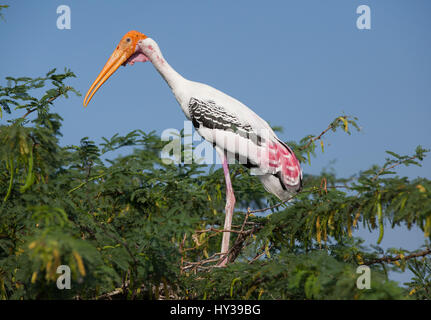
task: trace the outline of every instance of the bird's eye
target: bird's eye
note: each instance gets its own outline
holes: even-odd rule
[[[126,38],[126,42],[130,42],[132,40],[130,38]]]

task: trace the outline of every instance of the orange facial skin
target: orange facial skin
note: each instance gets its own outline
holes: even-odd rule
[[[101,71],[94,82],[93,82],[84,99],[83,105],[86,107],[96,92],[111,75],[134,54],[139,40],[147,39],[147,36],[142,33],[133,30],[126,33],[121,40]]]

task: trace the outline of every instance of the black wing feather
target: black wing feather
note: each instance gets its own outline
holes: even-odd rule
[[[194,126],[197,130],[201,126],[212,129],[229,130],[233,130],[234,132],[241,131],[247,133],[253,131],[250,125],[240,120],[234,115],[225,110],[224,108],[218,105],[213,101],[202,101],[195,98],[191,98],[189,104],[189,112]]]

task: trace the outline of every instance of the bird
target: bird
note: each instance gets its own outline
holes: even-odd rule
[[[188,120],[192,121],[194,128],[204,139],[212,144],[221,160],[226,186],[225,220],[224,224],[220,256],[217,266],[224,267],[228,262],[230,234],[232,219],[236,201],[229,170],[229,165],[236,160],[251,170],[253,174],[257,175],[266,190],[283,201],[287,201],[302,189],[302,170],[299,162],[291,148],[277,137],[270,125],[252,110],[236,99],[208,85],[186,79],[171,67],[164,57],[156,41],[141,32],[133,30],[126,33],[122,38],[86,94],[82,105],[86,107],[96,92],[103,84],[120,66],[132,65],[137,62],[145,62],[150,61],[166,82]]]

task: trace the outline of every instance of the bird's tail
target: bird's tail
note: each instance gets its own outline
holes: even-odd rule
[[[299,163],[293,151],[283,142],[277,139],[277,141],[272,142],[272,141],[267,144],[268,149],[268,158],[266,174],[260,175],[259,178],[267,191],[274,194],[283,201],[289,199],[294,194],[298,192],[302,189],[302,171]]]

